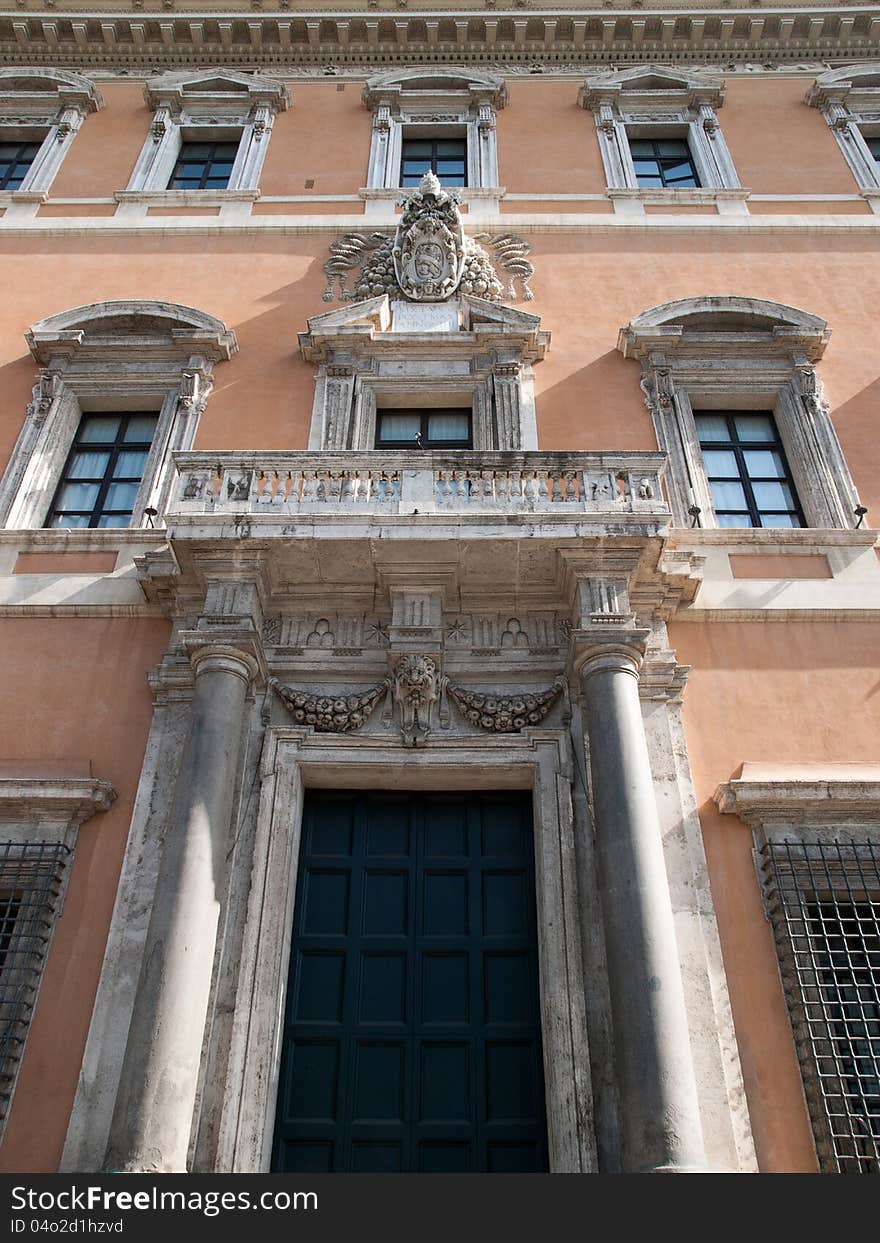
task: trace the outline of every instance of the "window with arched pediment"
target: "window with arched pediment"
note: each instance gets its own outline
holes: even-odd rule
[[[717,527],[852,527],[859,500],[838,441],[815,365],[822,357],[830,335],[827,323],[817,316],[780,303],[734,296],[704,296],[665,303],[640,313],[619,331],[618,348],[624,357],[638,360],[642,367],[641,383],[660,447],[669,457],[666,485],[676,525]]]
[[[160,522],[170,484],[167,468],[172,451],[190,448],[211,386],[214,364],[229,358],[237,347],[235,336],[219,319],[203,311],[169,302],[123,300],[94,303],[47,317],[30,327],[26,339],[40,372],[23,426],[0,485],[0,524],[7,528],[140,526],[148,509]]]

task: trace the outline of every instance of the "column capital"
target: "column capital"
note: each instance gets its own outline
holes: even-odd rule
[[[613,626],[605,629],[598,627],[572,630],[570,637],[569,660],[571,671],[582,681],[594,673],[610,669],[617,669],[637,676],[644,660],[647,644],[652,632],[647,628]]]
[[[212,633],[194,630],[180,632],[180,641],[189,658],[196,676],[208,669],[223,670],[243,678],[249,687],[254,680],[267,681],[267,670],[260,637],[247,629],[239,628],[219,628]]]

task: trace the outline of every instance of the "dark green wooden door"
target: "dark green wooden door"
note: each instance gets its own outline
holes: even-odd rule
[[[273,1168],[280,1171],[541,1171],[547,1168],[537,970],[533,854],[530,795],[519,792],[444,794],[315,791],[308,793],[304,813],[276,1124]]]

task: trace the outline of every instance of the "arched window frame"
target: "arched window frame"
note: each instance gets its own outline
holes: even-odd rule
[[[94,84],[78,74],[49,68],[1,68],[0,73],[0,136],[2,140],[40,141],[41,145],[19,189],[0,191],[0,203],[43,201],[81,125],[88,115],[103,107],[102,97]]]
[[[619,334],[618,348],[624,357],[638,360],[642,366],[641,386],[654,423],[659,447],[669,456],[666,485],[676,526],[691,526],[693,506],[699,507],[702,527],[717,527],[693,413],[694,409],[772,410],[808,527],[852,528],[859,499],[835,432],[815,364],[821,359],[831,333],[822,318],[780,303],[731,296],[705,296],[661,304],[636,316]]]
[[[171,452],[191,448],[211,385],[214,364],[230,357],[237,347],[235,336],[219,318],[175,303],[118,300],[89,304],[48,317],[33,325],[26,336],[32,355],[41,368],[26,418],[0,485],[0,526],[9,529],[31,529],[43,526],[83,413],[105,410],[156,410],[159,419],[130,524],[140,527],[146,508],[157,510],[159,526],[171,483],[169,468]]]

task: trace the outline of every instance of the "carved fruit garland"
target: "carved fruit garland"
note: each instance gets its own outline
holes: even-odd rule
[[[311,725],[317,732],[346,732],[360,728],[366,721],[381,698],[386,694],[389,683],[387,679],[364,693],[335,696],[310,695],[283,685],[273,678],[269,683],[291,712],[296,722],[302,725]]]
[[[536,725],[543,721],[564,689],[564,680],[558,677],[548,691],[510,696],[501,696],[488,693],[474,692],[448,684],[447,692],[466,719],[481,728],[501,733],[517,732],[529,725]]]

